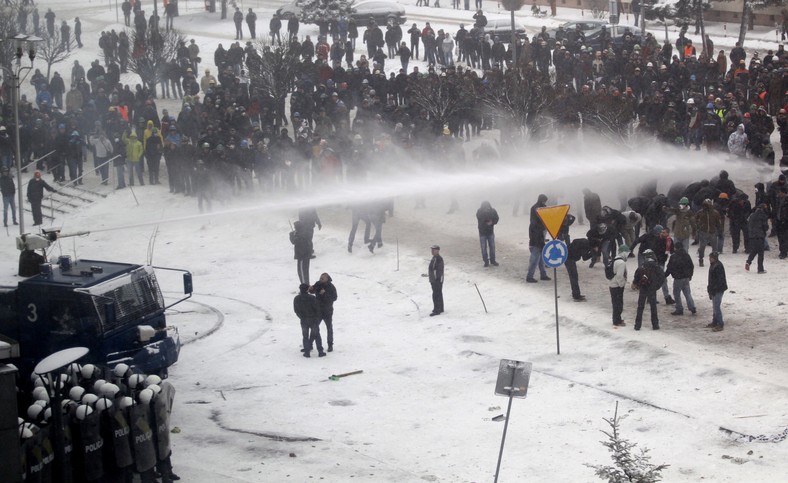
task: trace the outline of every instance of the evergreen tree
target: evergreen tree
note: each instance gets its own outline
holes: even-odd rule
[[[642,449],[638,452],[634,452],[637,444],[622,438],[619,432],[620,419],[617,415],[618,403],[617,401],[613,419],[603,419],[611,426],[611,431],[602,431],[608,438],[603,444],[610,452],[615,466],[587,465],[595,470],[595,474],[601,479],[613,483],[655,483],[661,481],[661,472],[669,466],[665,464],[656,466],[651,464],[647,449]]]

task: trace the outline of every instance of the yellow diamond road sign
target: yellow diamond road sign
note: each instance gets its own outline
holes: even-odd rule
[[[564,205],[560,205],[538,208],[536,211],[543,224],[553,239],[556,239],[558,235],[564,220],[571,206],[565,203]]]

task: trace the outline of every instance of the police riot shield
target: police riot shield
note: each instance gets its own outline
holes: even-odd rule
[[[77,423],[79,434],[79,444],[77,451],[81,457],[85,481],[99,481],[104,477],[102,448],[104,443],[100,430],[100,416],[98,412],[93,412]]]
[[[133,460],[130,436],[131,431],[124,412],[113,406],[104,412],[106,415],[113,448],[115,465],[119,468],[125,468],[133,464]]]
[[[63,432],[63,438],[64,448],[62,468],[63,468],[63,483],[71,483],[74,481],[72,468],[73,442],[71,429],[69,425],[64,425]]]
[[[169,420],[171,408],[171,404],[174,396],[174,387],[170,384],[162,381],[160,393],[155,398],[153,404],[154,413],[156,428],[156,447],[158,460],[165,460],[171,453],[170,441]]]
[[[42,483],[41,474],[43,467],[42,454],[40,446],[42,441],[34,436],[30,438],[25,439],[22,445],[23,462],[23,475],[25,483]]]
[[[129,414],[130,414],[129,426],[131,427],[135,465],[136,472],[142,473],[155,467],[156,462],[156,458],[149,406],[144,404],[136,404],[130,408]]]

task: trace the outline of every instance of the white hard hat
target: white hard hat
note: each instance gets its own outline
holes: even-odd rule
[[[159,385],[155,384],[151,384],[146,388],[152,390],[154,393],[158,395],[161,391],[161,387]]]
[[[145,389],[140,392],[139,397],[139,402],[143,404],[150,404],[150,403],[154,396],[154,391],[150,389]]]
[[[81,403],[86,404],[93,404],[98,400],[98,396],[94,394],[90,393],[88,393],[83,395]]]
[[[99,379],[93,384],[92,391],[93,393],[98,395],[101,394],[101,387],[107,383],[107,381],[103,379]]]
[[[130,375],[128,382],[128,386],[132,389],[136,389],[138,385],[142,386],[145,380],[145,375],[141,374],[135,374],[131,376]]]
[[[38,420],[41,414],[44,409],[41,405],[33,404],[28,407],[27,411],[27,415],[30,420],[34,421]]]
[[[50,400],[50,397],[46,388],[42,386],[38,386],[40,387],[35,387],[32,392],[33,398],[37,400],[41,400],[48,401]]]
[[[27,424],[23,425],[19,425],[19,435],[20,439],[28,439],[33,437],[34,435],[33,431],[30,428]]]
[[[115,376],[119,378],[124,377],[129,370],[129,366],[127,364],[121,363],[119,364],[118,364],[113,368],[113,372]]]
[[[108,384],[104,384],[101,388],[101,395],[103,396],[114,397],[120,390],[120,389],[117,385],[110,383],[106,383]]]
[[[74,401],[79,402],[81,401],[85,393],[85,389],[80,386],[75,386],[70,389],[69,394],[69,398]]]
[[[691,98],[687,100],[687,105],[694,105],[695,103],[694,99],[692,98]]]
[[[93,364],[87,364],[81,367],[81,374],[82,378],[87,379],[91,378],[93,375],[96,368]]]
[[[103,411],[112,407],[113,403],[110,399],[106,397],[102,397],[95,403],[95,407],[97,411]]]
[[[127,396],[122,398],[121,399],[118,404],[121,409],[125,409],[133,405],[133,399]]]
[[[150,375],[146,378],[145,382],[145,386],[147,387],[153,384],[159,384],[163,381],[162,380],[159,376],[155,375]]]
[[[93,409],[88,405],[86,404],[82,404],[76,409],[75,414],[78,420],[83,420],[93,413]]]

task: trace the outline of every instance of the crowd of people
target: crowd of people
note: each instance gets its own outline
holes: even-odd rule
[[[127,33],[103,32],[99,42],[105,61],[95,60],[87,71],[75,61],[68,80],[56,71],[50,80],[38,72],[30,79],[37,92],[33,102],[23,96],[20,106],[22,164],[36,161],[36,168],[51,174],[56,182],[81,182],[84,161],[90,158],[103,183],[108,183],[110,164],[117,170],[117,186],[160,182],[160,163],[165,162],[169,191],[197,197],[200,210],[210,209],[212,201],[246,190],[296,189],[366,178],[386,169],[390,155],[404,154],[423,163],[461,164],[467,159],[462,143],[486,129],[511,130],[511,119],[500,109],[513,89],[528,101],[508,106],[519,111],[524,124],[513,130],[547,137],[556,123],[566,131],[613,132],[621,137],[647,136],[724,155],[774,158],[769,138],[777,127],[784,153],[788,147],[788,116],[786,106],[788,53],[782,47],[763,55],[738,47],[715,54],[710,37],[694,43],[683,28],[675,42],[659,43],[649,32],[644,39],[626,30],[619,38],[604,34],[591,47],[580,30],[551,34],[544,28],[530,39],[526,36],[511,46],[485,30],[486,14],[478,9],[468,30],[462,24],[455,33],[413,24],[407,32],[392,22],[383,29],[371,20],[360,35],[354,22],[327,22],[313,43],[310,35],[298,36],[298,21],[287,21],[288,34],[280,41],[281,18],[272,17],[269,44],[233,42],[227,50],[220,42],[213,54],[216,76],[210,67],[200,73],[200,50],[193,38],[178,45],[177,56],[160,76],[161,95],[181,99],[180,112],[159,111],[153,85],[123,85],[119,80],[137,46],[129,46]],[[767,216],[781,241],[780,256],[786,255],[782,190],[765,196]],[[750,212],[740,206],[743,193],[726,191],[729,213],[735,249]],[[665,220],[652,206],[670,207],[654,193],[637,201],[649,231]],[[687,193],[693,211],[703,215],[707,198],[715,210],[724,202],[704,186],[693,185],[705,194]],[[277,96],[262,71],[288,63],[288,77],[272,81],[290,88]],[[147,20],[138,0],[129,9],[136,31],[158,27],[156,17]],[[0,129],[0,164],[11,167],[15,150],[6,130]],[[605,263],[616,254],[611,237],[622,230],[610,229],[588,239],[602,237],[606,248],[599,251]],[[379,236],[365,235],[370,251],[382,244]],[[717,236],[717,225],[700,230],[700,237]],[[426,73],[409,63],[420,56],[427,64]],[[496,264],[489,238],[485,263]],[[245,17],[239,10],[233,19],[257,20],[251,9]],[[374,209],[374,219],[385,218],[386,205]],[[13,119],[5,96],[2,119]],[[364,207],[355,218],[368,220],[372,211]],[[356,57],[359,38],[368,51]],[[665,197],[679,207],[676,191]],[[385,66],[396,57],[401,69]],[[535,265],[529,268],[528,281],[534,281]],[[348,248],[351,252],[355,230],[351,232]]]
[[[105,61],[95,60],[87,70],[75,61],[69,77],[56,71],[50,79],[38,72],[30,78],[37,92],[33,102],[24,97],[20,104],[23,164],[34,159],[59,182],[80,180],[85,159],[93,158],[97,167],[110,158],[117,171],[118,189],[136,181],[158,183],[160,161],[165,160],[170,191],[198,196],[202,204],[251,187],[293,189],[312,183],[364,178],[386,154],[404,150],[416,159],[429,163],[436,151],[452,153],[444,158],[461,164],[465,157],[461,143],[487,129],[506,129],[513,123],[500,111],[509,90],[525,88],[531,101],[519,107],[525,124],[515,130],[548,137],[554,122],[568,130],[611,131],[621,136],[644,135],[715,152],[767,158],[774,155],[768,138],[777,125],[784,148],[788,143],[788,116],[785,111],[785,68],[788,56],[782,47],[761,57],[740,47],[712,56],[709,38],[700,55],[683,30],[675,43],[660,43],[649,33],[644,40],[629,32],[616,39],[604,35],[597,51],[585,45],[582,31],[549,33],[545,30],[505,49],[501,39],[485,34],[486,16],[479,10],[469,31],[462,24],[455,34],[414,24],[410,29],[410,47],[402,44],[402,26],[388,24],[385,34],[372,20],[361,35],[368,52],[357,57],[353,29],[329,23],[326,36],[298,38],[289,25],[285,42],[263,46],[236,41],[226,50],[220,42],[213,56],[217,72],[207,68],[199,75],[200,50],[193,39],[180,44],[176,59],[166,65],[159,82],[162,96],[182,99],[180,112],[159,111],[152,85],[125,86],[118,81],[135,49],[125,32],[102,32],[99,42]],[[276,80],[291,86],[289,94],[275,96],[260,72],[284,61],[292,63],[291,78]],[[0,162],[9,167],[13,159],[13,142],[0,133]],[[143,20],[134,24],[137,30],[151,27],[138,0],[130,10]],[[419,56],[419,43],[428,71],[408,70],[410,60]],[[402,66],[398,74],[386,67],[385,45]],[[11,119],[9,102],[3,102],[3,119]],[[98,170],[105,184],[109,173],[106,165]]]
[[[609,284],[613,308],[613,326],[625,326],[622,316],[624,291],[629,283],[639,293],[634,328],[640,330],[645,303],[650,304],[652,327],[658,330],[657,294],[661,289],[666,305],[675,305],[674,316],[684,315],[683,297],[688,311],[694,316],[697,310],[690,285],[696,265],[690,252],[691,246],[697,246],[697,266],[704,267],[705,251],[710,248],[707,293],[713,304],[712,320],[707,327],[715,331],[723,331],[724,323],[721,310],[722,295],[727,289],[727,281],[720,257],[725,252],[726,240],[730,240],[730,252],[736,255],[740,250],[748,255],[742,269],[750,271],[752,262],[757,259],[757,274],[765,274],[764,252],[770,249],[769,236],[776,236],[780,260],[788,259],[788,187],[784,173],[767,185],[756,183],[754,201],[730,179],[727,172],[723,170],[715,177],[690,183],[673,183],[665,194],[656,192],[656,182],[639,187],[637,196],[623,200],[621,210],[602,205],[598,194],[585,189],[583,212],[590,226],[585,237],[570,238],[569,229],[577,219],[569,213],[558,236],[568,247],[568,257],[565,263],[574,301],[586,301],[581,291],[576,263],[587,260],[591,269],[601,256]],[[541,254],[545,245],[545,227],[535,211],[546,206],[549,196],[542,194],[531,208],[532,214],[529,229],[529,249],[531,254],[526,281],[536,284],[535,271],[539,269],[542,280],[549,280]],[[490,231],[482,222],[489,216],[477,215],[484,267],[488,266],[486,255],[485,238]],[[627,277],[626,259],[636,257],[638,268],[630,282]],[[673,277],[673,288],[669,290],[668,277]],[[490,208],[483,205],[479,213]]]

